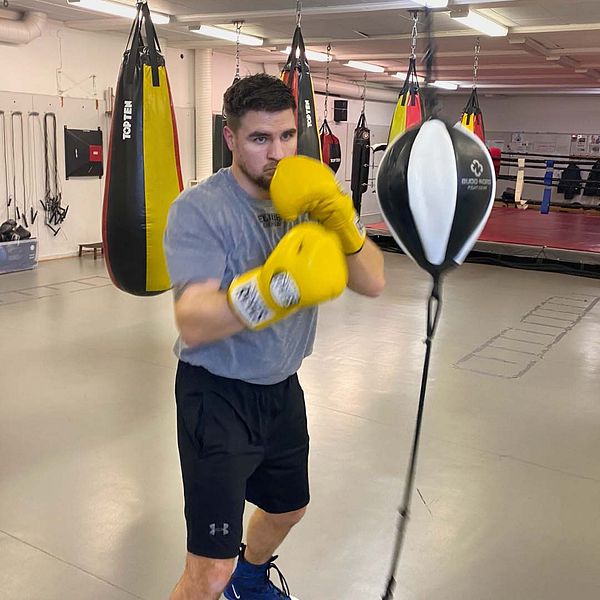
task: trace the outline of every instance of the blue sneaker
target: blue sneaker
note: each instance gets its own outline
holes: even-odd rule
[[[244,557],[245,545],[242,545],[236,568],[224,592],[224,597],[228,600],[299,600],[290,594],[288,585],[283,575],[274,562],[278,556],[273,556],[270,560],[262,565],[254,565],[246,561]],[[270,578],[270,573],[272,568],[279,574],[281,589],[274,585]]]

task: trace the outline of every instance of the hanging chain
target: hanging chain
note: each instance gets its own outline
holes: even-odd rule
[[[479,64],[480,50],[481,50],[480,43],[480,37],[477,37],[475,47],[474,67],[473,70],[473,88],[476,88],[477,84],[477,80]]]
[[[411,35],[411,52],[410,59],[416,59],[416,50],[418,34],[418,21],[419,17],[417,11],[412,12],[413,21],[413,25]]]
[[[362,105],[362,114],[366,113],[365,112],[366,104],[366,99],[367,79],[367,74],[368,73],[364,72],[363,86],[363,90],[361,95]]]
[[[235,63],[235,80],[240,80],[240,37],[243,21],[236,21],[234,24],[236,28],[236,40]]]
[[[298,27],[301,25],[302,9],[302,4],[301,0],[297,0],[296,3],[296,23]]]
[[[327,47],[327,52],[326,75],[325,97],[324,112],[324,120],[327,121],[328,111],[329,88],[330,76],[330,64],[331,56],[330,58],[331,46],[330,42]]]
[[[426,75],[425,79],[426,85],[423,91],[423,96],[425,104],[425,119],[438,118],[441,107],[436,89],[432,84],[436,81],[437,75],[436,63],[437,51],[437,44],[433,32],[433,22],[432,13],[430,9],[426,7],[424,13],[424,29],[426,36],[426,49],[423,58]]]

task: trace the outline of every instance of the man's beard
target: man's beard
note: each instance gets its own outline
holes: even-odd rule
[[[240,163],[239,166],[240,170],[256,185],[263,190],[268,192],[273,175],[275,166],[259,175],[254,175],[248,171],[244,163]]]

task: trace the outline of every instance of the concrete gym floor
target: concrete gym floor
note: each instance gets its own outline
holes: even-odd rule
[[[599,280],[468,264],[446,278],[442,319],[435,343],[413,512],[399,574],[398,600],[597,600],[600,596],[600,308]],[[173,324],[170,293],[151,298],[133,298],[111,287],[102,261],[86,256],[41,263],[36,271],[0,276],[0,390],[0,599],[5,600],[164,600],[180,573],[185,553],[181,484],[175,438]],[[322,308],[315,353],[302,368],[312,435],[311,467],[313,500],[309,513],[281,549],[278,563],[299,600],[375,600],[382,597],[414,422],[423,356],[424,318],[428,280],[405,256],[386,254],[387,290],[375,301],[350,293]]]

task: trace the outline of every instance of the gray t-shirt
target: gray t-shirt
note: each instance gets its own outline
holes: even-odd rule
[[[219,280],[221,289],[226,291],[235,276],[263,264],[283,235],[299,222],[286,222],[276,213],[271,202],[253,198],[240,187],[229,169],[223,169],[196,186],[182,192],[170,209],[164,241],[168,268],[175,293],[192,283],[213,279]],[[316,307],[302,310],[260,331],[245,330],[228,338],[197,347],[189,347],[179,338],[175,345],[174,352],[182,361],[205,368],[216,375],[259,384],[271,384],[280,382],[297,371],[303,359],[311,353],[315,335],[317,316]]]

